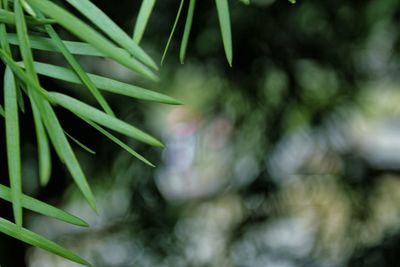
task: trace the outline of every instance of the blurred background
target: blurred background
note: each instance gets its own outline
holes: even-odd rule
[[[155,84],[141,79],[119,65],[105,59],[79,58],[87,71],[113,77],[165,93],[184,101],[184,106],[168,106],[107,95],[119,117],[160,137],[167,146],[164,150],[150,148],[128,139],[129,144],[157,164],[156,169],[146,166],[61,108],[56,109],[63,125],[73,136],[97,152],[94,156],[76,146],[76,151],[97,197],[99,213],[95,215],[89,208],[59,160],[54,160],[53,179],[47,188],[38,187],[36,148],[32,119],[29,112],[23,115],[23,161],[25,192],[47,202],[63,208],[87,220],[91,227],[83,229],[30,213],[25,213],[28,228],[64,245],[99,267],[127,267],[131,266],[156,267],[301,267],[371,267],[400,266],[400,179],[400,2],[396,0],[355,0],[351,1],[317,0],[299,1],[295,6],[284,0],[253,0],[250,6],[230,0],[234,50],[233,68],[228,67],[222,45],[214,1],[198,1],[185,65],[179,64],[179,45],[183,29],[182,19],[161,72],[161,83]],[[76,265],[63,259],[0,235],[0,265],[4,267],[14,266],[47,267]],[[178,7],[178,1],[158,1],[143,40],[143,46],[156,59],[160,59]],[[94,1],[127,32],[132,32],[140,1],[103,1]],[[90,102],[90,96],[82,92],[82,88],[50,79],[41,79],[44,86],[77,95]],[[58,55],[36,53],[37,60],[62,64]],[[1,202],[0,216],[8,218],[12,216],[11,206]],[[1,170],[2,180],[6,181],[5,171]],[[6,160],[2,148],[2,166]],[[5,147],[3,135],[0,146]]]

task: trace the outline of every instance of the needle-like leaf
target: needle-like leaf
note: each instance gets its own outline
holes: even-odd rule
[[[68,133],[68,132],[64,130],[64,133],[74,142],[83,149],[90,153],[91,154],[96,154],[96,152],[88,147]]]
[[[157,82],[158,77],[146,66],[134,58],[127,52],[121,50],[115,45],[78,18],[52,2],[47,0],[30,0],[26,1],[49,17],[53,18],[55,20],[66,29],[81,39],[97,48],[99,50],[121,64],[142,75]]]
[[[83,265],[90,266],[90,264],[85,260],[76,255],[72,252],[65,248],[35,233],[24,228],[19,227],[11,222],[4,219],[0,217],[0,232],[13,237],[29,244],[43,249],[63,257],[72,261]]]
[[[49,217],[55,218],[62,221],[79,226],[88,227],[87,223],[81,219],[64,211],[54,207],[48,204],[33,198],[26,195],[22,195],[22,200],[21,202],[23,207],[30,210]],[[10,188],[0,184],[0,198],[7,201],[12,201],[11,192]]]
[[[122,148],[132,155],[146,164],[152,167],[155,167],[155,165],[149,161],[144,157],[135,151],[134,150],[119,139],[100,126],[93,122],[89,120],[85,119],[81,117],[81,119],[82,119],[97,130],[107,137]]]
[[[138,45],[139,44],[142,38],[153,9],[156,2],[156,0],[142,0],[142,3],[136,20],[133,37],[134,43],[135,41]]]
[[[140,60],[147,65],[155,69],[158,68],[154,61],[146,54],[144,50],[137,45],[126,33],[101,10],[98,7],[88,0],[65,0],[74,7],[91,21],[100,29],[105,33],[115,42],[125,49],[133,56]]]
[[[20,143],[19,120],[17,98],[17,90],[13,74],[9,68],[6,68],[4,79],[4,91],[5,113],[6,139],[7,147],[7,154],[11,192],[12,203],[15,221],[20,228],[23,220],[21,198],[22,200],[22,189],[21,166]]]
[[[98,109],[97,109],[78,100],[63,94],[55,92],[50,92],[49,94],[54,103],[58,104],[61,106],[82,117],[95,122],[106,127],[142,142],[146,143],[153,146],[164,147],[162,143],[153,137],[137,128],[125,122],[114,117],[110,116]]]
[[[136,86],[131,84],[125,83],[101,76],[96,75],[87,73],[88,76],[94,84],[98,88],[108,92],[119,94],[135,98],[144,100],[158,102],[167,104],[178,105],[182,104],[180,101],[166,95],[153,91]],[[39,74],[69,82],[80,84],[81,82],[72,71],[66,68],[44,63],[36,62],[34,64],[36,72]]]
[[[180,60],[183,65],[184,61],[184,60],[186,53],[188,43],[192,25],[193,20],[193,16],[196,3],[196,0],[190,0],[189,5],[188,12],[185,25],[184,32],[182,39],[180,50]]]
[[[220,26],[223,43],[226,56],[228,62],[231,67],[232,65],[232,41],[231,26],[229,10],[228,0],[215,0],[217,9]]]
[[[161,65],[162,65],[164,61],[170,45],[170,43],[174,34],[177,24],[179,20],[182,9],[183,8],[184,0],[181,0],[180,3],[176,17],[170,34],[166,45],[164,49],[164,50],[161,61]]]

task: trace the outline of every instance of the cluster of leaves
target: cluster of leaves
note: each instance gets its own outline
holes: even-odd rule
[[[157,80],[156,74],[157,66],[153,60],[125,33],[100,10],[88,0],[68,0],[67,2],[74,7],[93,24],[103,31],[102,33],[53,2],[46,0],[17,0],[10,2],[5,0],[0,2],[0,39],[1,43],[0,56],[6,67],[4,78],[4,108],[1,106],[1,112],[5,119],[7,152],[10,187],[0,185],[0,198],[12,202],[15,223],[0,217],[0,231],[28,243],[45,249],[79,263],[88,265],[87,262],[66,249],[43,237],[23,228],[23,208],[27,209],[77,225],[88,226],[84,221],[72,215],[23,194],[22,188],[20,144],[19,107],[24,110],[24,93],[29,100],[35,125],[37,139],[40,183],[43,187],[48,183],[51,175],[51,161],[50,146],[52,145],[61,161],[65,164],[82,193],[93,210],[96,210],[95,199],[69,141],[70,136],[64,131],[53,107],[57,105],[70,111],[133,155],[152,167],[154,165],[107,130],[107,128],[150,145],[160,147],[164,146],[160,141],[139,129],[117,118],[102,94],[100,90],[144,100],[172,104],[181,104],[178,100],[156,92],[85,72],[74,55],[98,56],[110,58],[139,74],[152,80]],[[38,75],[42,75],[70,82],[83,84],[90,92],[99,104],[99,108],[91,106],[79,100],[58,92],[49,91],[42,87]],[[32,49],[60,52],[69,64],[70,69],[34,60]],[[53,24],[58,24],[84,42],[63,41],[54,29]],[[21,62],[17,59],[20,54]]]
[[[0,105],[0,113],[5,119],[7,153],[10,187],[0,185],[0,198],[13,203],[14,223],[0,217],[0,232],[84,265],[89,263],[65,248],[35,233],[23,228],[23,208],[79,226],[89,226],[83,220],[57,208],[23,194],[22,189],[19,112],[25,112],[24,98],[29,100],[35,126],[37,141],[40,185],[46,186],[51,176],[51,145],[60,159],[65,164],[76,184],[92,209],[96,210],[95,198],[70,143],[70,139],[90,152],[86,147],[67,133],[63,128],[53,106],[60,106],[68,110],[131,154],[148,165],[155,166],[110,132],[106,128],[152,146],[163,147],[161,142],[149,134],[117,118],[112,109],[102,94],[103,91],[143,100],[175,105],[181,104],[178,100],[163,94],[143,88],[86,72],[76,59],[76,55],[110,58],[137,74],[153,81],[157,81],[157,64],[139,45],[156,2],[155,0],[142,0],[132,39],[102,11],[89,0],[64,0],[84,17],[84,21],[63,7],[49,0],[0,0],[0,57],[6,67],[4,75],[4,107]],[[45,76],[67,82],[85,85],[98,104],[98,108],[91,106],[76,98],[43,88],[39,79],[39,75]],[[215,0],[226,57],[232,66],[232,42],[228,0]],[[196,0],[189,0],[187,15],[180,50],[180,59],[183,64],[189,40]],[[34,50],[39,50],[60,53],[68,64],[68,68],[34,60]],[[185,2],[181,0],[175,21],[161,60],[163,63]],[[55,26],[64,28],[80,41],[65,41],[57,33]]]
[[[142,37],[155,2],[154,0],[144,0],[139,13],[132,39],[98,8],[88,0],[65,0],[87,19],[84,21],[62,7],[48,0],[0,0],[0,57],[6,66],[4,77],[4,109],[0,104],[0,113],[5,117],[7,153],[10,187],[0,185],[0,197],[12,203],[15,223],[0,217],[0,231],[35,246],[40,247],[78,263],[89,265],[88,262],[61,246],[41,236],[23,228],[23,208],[79,226],[88,226],[84,221],[66,212],[23,194],[22,189],[20,141],[19,109],[25,110],[24,99],[29,99],[35,125],[37,140],[40,184],[44,187],[49,182],[52,164],[50,150],[51,144],[59,158],[66,166],[78,187],[93,210],[96,210],[95,198],[72,148],[69,139],[84,147],[63,129],[54,109],[57,105],[67,109],[137,158],[150,166],[155,166],[106,129],[107,128],[150,145],[158,147],[164,147],[160,141],[139,129],[117,118],[106,100],[103,96],[101,90],[134,98],[168,104],[181,104],[178,100],[157,92],[85,72],[74,55],[96,56],[109,58],[150,80],[157,81],[157,63],[138,45]],[[39,75],[84,85],[94,97],[100,107],[94,107],[70,96],[43,88],[39,79]],[[223,39],[229,63],[232,63],[232,51],[228,4],[227,0],[217,0],[216,4],[220,19]],[[34,60],[33,49],[61,53],[71,68],[66,68]],[[183,61],[188,41],[195,3],[195,0],[190,1],[184,36],[182,40],[181,59]],[[62,27],[80,40],[79,42],[62,40],[54,28],[55,24]],[[184,1],[182,0],[175,23],[164,54],[164,58],[181,12]]]

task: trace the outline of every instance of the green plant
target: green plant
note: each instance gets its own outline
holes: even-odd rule
[[[158,67],[155,62],[139,45],[156,0],[143,0],[136,23],[132,39],[98,8],[88,0],[65,0],[90,22],[90,25],[52,1],[46,0],[0,0],[0,57],[6,66],[4,77],[4,108],[0,105],[0,113],[5,117],[7,152],[10,188],[0,184],[0,198],[12,203],[15,223],[0,218],[0,231],[30,244],[44,249],[81,264],[89,265],[89,263],[75,254],[51,241],[24,228],[22,210],[24,208],[80,226],[88,226],[83,220],[47,204],[22,194],[21,165],[19,127],[19,108],[23,107],[23,93],[29,100],[35,125],[37,141],[40,184],[45,187],[51,177],[51,165],[50,146],[53,146],[59,158],[66,166],[78,187],[93,210],[96,210],[95,198],[70,143],[69,139],[84,147],[64,130],[53,108],[57,105],[67,109],[137,158],[150,166],[155,166],[115,136],[110,133],[107,128],[152,146],[163,147],[161,142],[147,133],[117,118],[100,91],[106,91],[142,100],[158,102],[166,104],[179,105],[180,101],[166,95],[130,84],[120,82],[109,78],[87,73],[78,62],[74,55],[98,56],[110,58],[141,76],[154,81],[158,80],[156,73]],[[38,75],[42,75],[69,82],[83,84],[98,102],[98,107],[91,106],[77,99],[58,92],[49,91],[41,86]],[[221,34],[227,60],[232,66],[232,50],[231,31],[228,0],[215,0],[221,30]],[[71,68],[65,68],[34,60],[35,49],[61,53]],[[196,1],[189,0],[184,32],[181,43],[180,59],[183,63],[186,54]],[[175,21],[161,60],[163,62],[186,1],[181,0]],[[62,40],[53,25],[60,26],[78,38],[80,42],[66,41]]]

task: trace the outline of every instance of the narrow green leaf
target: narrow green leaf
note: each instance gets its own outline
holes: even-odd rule
[[[100,29],[106,34],[115,42],[128,51],[133,56],[140,60],[145,64],[155,69],[158,68],[154,61],[146,54],[144,50],[137,45],[126,33],[101,10],[98,7],[88,0],[65,0],[74,7],[91,21]]]
[[[22,189],[21,166],[20,143],[19,120],[17,98],[17,92],[14,75],[9,68],[6,68],[4,79],[4,91],[5,113],[6,142],[7,144],[7,154],[11,192],[12,203],[15,221],[18,226],[21,227],[23,219],[21,199],[22,197]]]
[[[48,140],[39,111],[35,102],[31,100],[31,105],[34,119],[37,142],[38,150],[39,172],[39,177],[41,186],[46,186],[50,180],[51,170],[52,165],[51,162],[51,157],[49,144]]]
[[[182,9],[183,8],[184,0],[181,0],[178,10],[173,26],[163,53],[161,61],[161,65],[162,65],[164,61],[170,45],[170,43],[174,34],[177,24],[179,20]]]
[[[149,161],[144,157],[135,151],[134,150],[119,139],[100,126],[93,122],[82,117],[80,118],[82,119],[94,128],[100,132],[111,140],[129,153],[146,164],[152,167],[155,167],[155,165]]]
[[[21,0],[21,4],[26,13],[27,13],[33,17],[36,18],[37,16],[37,15],[30,5],[24,0]]]
[[[125,83],[108,78],[88,73],[89,78],[91,79],[96,87],[105,91],[144,100],[158,102],[167,104],[178,105],[182,104],[180,101],[168,96],[163,94],[126,83]],[[78,84],[81,84],[81,82],[72,71],[66,68],[44,63],[36,62],[34,64],[37,73],[49,77],[61,80]]]
[[[190,34],[193,20],[193,16],[196,3],[196,0],[190,0],[189,5],[188,12],[186,20],[184,32],[181,44],[180,51],[180,60],[182,64],[184,63],[184,59],[186,54],[187,47]]]
[[[76,255],[67,249],[35,233],[24,228],[19,227],[16,225],[0,217],[0,232],[13,237],[24,242],[29,244],[43,249],[65,258],[77,263],[88,266],[90,266],[90,263]]]
[[[134,30],[133,39],[137,44],[139,44],[142,38],[153,9],[156,2],[156,0],[142,0],[142,3],[137,17],[135,26]]]
[[[22,195],[22,200],[21,202],[23,207],[30,210],[46,216],[50,217],[72,224],[79,226],[88,227],[87,223],[81,219],[64,211],[52,206],[48,204],[33,198],[26,195]],[[10,188],[0,184],[0,198],[7,201],[11,201],[11,192]]]
[[[4,24],[14,25],[16,24],[15,13],[9,11],[3,10],[5,9],[0,9],[0,23],[6,23]],[[26,21],[29,26],[39,26],[47,24],[51,24],[55,23],[55,21],[50,19],[38,19],[33,17],[27,16],[25,16]]]
[[[100,92],[80,65],[64,44],[61,39],[51,25],[46,25],[45,28],[47,32],[63,55],[72,68],[75,72],[75,73],[92,94],[106,113],[112,116],[116,116],[115,115],[111,108]]]
[[[229,10],[228,0],[215,0],[217,9],[220,26],[223,43],[226,56],[228,62],[231,67],[232,65],[232,41],[231,26]]]
[[[162,143],[153,137],[137,128],[125,122],[114,117],[108,115],[100,110],[99,110],[80,101],[66,95],[60,93],[52,92],[49,94],[53,102],[63,107],[80,116],[116,131],[125,135],[133,138],[150,145],[162,147],[164,146]]]
[[[72,54],[89,56],[93,56],[108,57],[108,55],[106,55],[90,44],[82,42],[68,41],[63,41],[63,43]],[[29,36],[30,44],[32,49],[37,49],[46,51],[57,52],[61,52],[53,42],[50,38],[34,36]],[[16,35],[17,34],[9,33],[8,38],[9,43],[15,45],[19,45],[19,41]],[[116,48],[121,51],[119,52],[124,54],[124,50],[120,48]]]
[[[64,129],[64,133],[73,141],[79,146],[83,149],[92,154],[96,154],[96,152],[88,147],[88,146],[85,145],[81,142],[75,138],[67,132]]]
[[[27,73],[36,84],[39,84],[38,78],[34,68],[33,63],[34,62],[29,42],[28,32],[24,16],[22,7],[20,2],[23,0],[15,0],[14,3],[14,10],[15,14],[16,22],[17,35],[20,42],[20,50],[25,66]]]
[[[241,2],[247,5],[249,5],[250,4],[250,0],[240,0]]]
[[[88,202],[92,209],[96,211],[96,205],[94,196],[88,184],[87,180],[73,151],[68,141],[60,124],[54,111],[50,105],[46,100],[38,98],[38,94],[33,98],[37,105],[50,138],[55,148],[58,155],[65,163],[72,177],[83,194]]]
[[[121,64],[142,75],[157,82],[158,77],[147,67],[124,51],[122,51],[115,45],[78,18],[52,2],[47,0],[28,0],[29,3],[42,12],[55,20],[66,29],[81,39],[97,48],[99,50]]]

